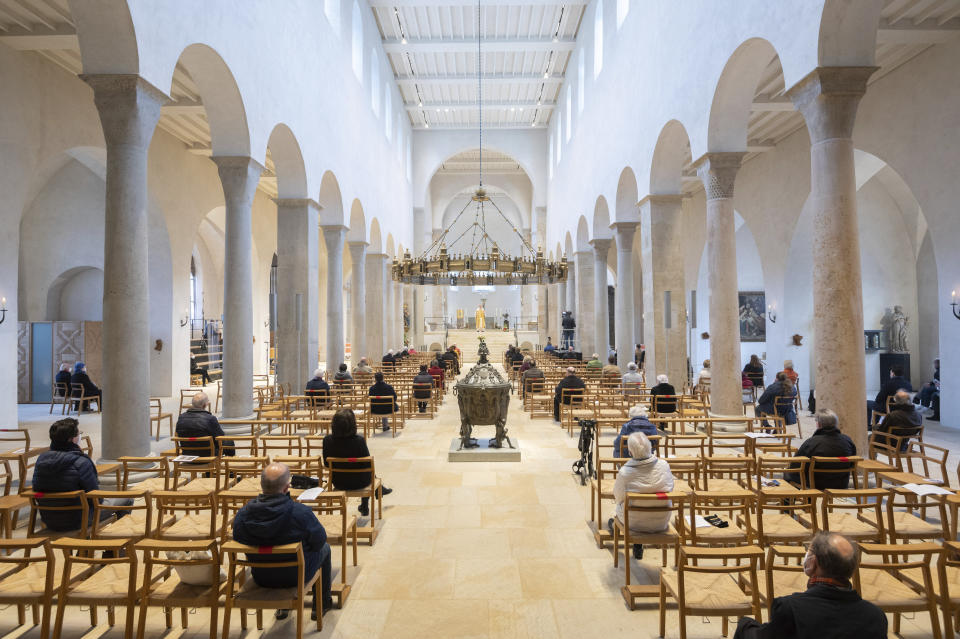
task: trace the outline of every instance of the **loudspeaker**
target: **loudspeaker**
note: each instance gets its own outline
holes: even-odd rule
[[[691,328],[697,328],[697,308],[696,303],[697,299],[696,290],[691,290],[690,295],[690,310]]]
[[[671,291],[667,290],[668,291],[664,291],[664,325],[666,329],[672,329],[671,297]]]

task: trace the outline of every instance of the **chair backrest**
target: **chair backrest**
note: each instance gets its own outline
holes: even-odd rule
[[[259,438],[260,452],[263,454],[271,457],[277,454],[288,455],[302,455],[302,441],[300,435],[264,435]]]
[[[187,455],[196,456],[202,458],[212,458],[216,457],[215,444],[214,436],[194,437],[183,437],[175,436],[170,439],[174,444],[176,449],[177,455]]]
[[[25,453],[31,450],[31,439],[28,429],[22,428],[2,428],[0,431],[0,445],[6,449],[1,452],[18,454]],[[7,446],[14,447],[8,451]]]
[[[151,474],[158,478],[164,479],[164,489],[170,488],[170,479],[171,475],[170,470],[169,458],[163,456],[151,457],[123,456],[117,459],[122,468],[122,475],[121,490],[130,490],[129,481],[131,473],[138,474]]]
[[[272,460],[277,463],[282,463],[289,467],[292,474],[304,475],[318,479],[323,486],[324,480],[324,467],[321,455],[278,455],[273,457]]]
[[[808,480],[808,467],[811,460],[807,457],[785,457],[777,455],[758,455],[754,462],[755,466],[754,483],[753,488],[763,488],[765,481],[775,480],[783,483],[787,482],[784,476],[788,473],[799,475],[801,489],[806,489]],[[776,473],[782,474],[781,478],[773,477]]]
[[[672,457],[688,453],[703,458],[707,456],[707,447],[708,439],[705,435],[698,434],[669,435],[663,442],[664,456]]]
[[[86,536],[88,528],[89,516],[89,505],[86,492],[82,490],[55,493],[26,491],[21,495],[29,500],[31,508],[27,534],[32,536],[36,531],[36,524],[37,516],[44,512],[79,512],[81,521],[78,530],[82,536]]]
[[[233,435],[216,436],[218,452],[221,458],[230,455],[229,451],[233,451],[233,456],[257,456],[259,451],[258,437],[254,435],[235,436]]]
[[[561,401],[563,404],[574,405],[582,404],[585,399],[585,389],[581,388],[561,388]]]
[[[127,516],[137,511],[143,511],[145,520],[145,536],[149,536],[152,532],[154,519],[152,505],[148,498],[148,491],[144,489],[114,491],[104,490],[96,490],[88,492],[87,496],[93,506],[91,538],[97,538],[102,524],[110,521],[102,519],[102,510],[126,512]],[[101,502],[105,499],[113,500],[109,505]]]
[[[237,568],[244,572],[246,568],[256,568],[273,569],[295,567],[297,571],[297,599],[286,599],[278,598],[274,604],[279,608],[291,608],[294,601],[302,602],[304,597],[304,575],[305,565],[302,544],[299,542],[291,544],[272,546],[248,546],[235,541],[226,541],[221,546],[221,552],[228,564],[227,589],[227,599],[235,598],[237,591],[238,577]],[[262,558],[269,555],[269,561]],[[288,601],[290,605],[282,605]]]
[[[812,456],[810,460],[808,485],[815,487],[833,483],[833,481],[839,482],[844,475],[851,477],[854,488],[858,488],[857,464],[863,461],[862,457],[856,456],[830,457]]]
[[[654,413],[659,413],[663,412],[670,413],[675,412],[677,405],[678,395],[654,395],[652,398],[652,409]]]
[[[753,469],[753,459],[750,457],[713,455],[705,458],[704,475],[704,482],[708,491],[712,480],[733,480],[746,489],[750,488]]]
[[[220,580],[220,570],[221,560],[216,539],[208,539],[191,541],[152,539],[144,539],[135,543],[134,548],[142,553],[143,561],[143,578],[141,584],[142,592],[147,592],[154,580],[153,569],[158,566],[163,568],[176,570],[180,568],[191,567],[206,568],[210,569],[210,583],[218,584]],[[217,586],[207,589],[207,605],[218,605],[220,590]],[[167,553],[179,551],[190,553],[189,558],[170,558]],[[197,602],[203,602],[203,599],[198,597]]]
[[[744,536],[739,542],[739,546],[749,544],[753,537],[751,514],[754,500],[754,492],[744,489],[739,490],[705,491],[694,491],[690,500],[688,512],[689,517],[688,521],[678,520],[686,542],[695,545],[712,543],[710,538],[698,533],[696,516],[707,516],[720,513],[722,519],[726,519],[729,525],[733,525],[739,518]],[[728,538],[724,538],[721,543],[727,544],[738,543]]]
[[[702,485],[702,479],[703,457],[670,457],[665,458],[674,477],[686,481],[692,490],[700,489]],[[668,442],[673,438],[668,438]]]
[[[226,480],[234,479],[238,481],[248,478],[252,478],[259,479],[263,471],[270,462],[270,457],[263,455],[261,456],[252,456],[238,457],[234,456],[222,457],[220,460],[220,469]]]
[[[181,491],[155,491],[148,496],[154,503],[157,522],[163,522],[170,516],[184,516],[196,513],[210,512],[210,529],[202,538],[214,538],[216,534],[215,518],[216,506],[215,492],[193,491]],[[163,537],[162,528],[156,535],[159,539]]]
[[[630,517],[643,518],[658,515],[665,515],[669,513],[674,516],[664,518],[668,520],[677,519],[682,520],[684,515],[684,506],[690,495],[681,491],[646,493],[626,492],[623,507],[624,530],[630,530]]]
[[[150,398],[150,408],[152,417],[158,417],[162,412],[162,404],[160,398]]]
[[[51,548],[62,551],[64,562],[58,598],[58,606],[64,606],[69,603],[71,590],[83,580],[76,580],[77,570],[75,564],[85,565],[95,570],[110,565],[129,564],[126,593],[115,589],[109,599],[113,602],[125,600],[135,601],[138,555],[133,549],[133,540],[128,538],[118,539],[87,539],[64,537],[51,542]]]
[[[395,413],[395,398],[392,396],[369,396],[370,409],[372,413],[374,408],[388,409],[389,413]]]
[[[334,475],[352,475],[365,476],[369,477],[372,484],[375,475],[375,469],[374,458],[371,456],[354,458],[328,457],[324,460],[327,468],[331,474],[331,482]]]

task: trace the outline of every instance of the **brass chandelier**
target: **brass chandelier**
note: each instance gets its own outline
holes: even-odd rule
[[[481,55],[481,27],[480,4],[478,0],[477,25],[477,63],[479,124],[479,186],[448,227],[415,259],[407,249],[400,261],[393,259],[391,273],[393,281],[410,284],[451,286],[548,284],[565,282],[569,273],[566,255],[558,261],[546,260],[541,246],[535,250],[514,225],[511,231],[519,238],[521,245],[520,255],[514,256],[503,252],[486,230],[486,214],[488,205],[509,224],[509,220],[484,189],[482,176],[483,160],[482,146],[483,120]],[[471,207],[474,215],[472,223],[450,243],[451,250],[471,232],[469,251],[448,251],[447,238],[449,232]]]

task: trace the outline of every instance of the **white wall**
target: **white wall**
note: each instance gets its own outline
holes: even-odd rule
[[[102,321],[103,274],[102,270],[90,268],[75,275],[63,286],[60,296],[60,308],[59,317],[50,319],[69,320]]]

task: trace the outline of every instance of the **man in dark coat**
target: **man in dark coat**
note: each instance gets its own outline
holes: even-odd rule
[[[394,400],[393,408],[385,403],[379,403],[371,406],[371,413],[377,415],[389,415],[400,409],[396,402],[397,394],[393,387],[384,381],[384,376],[382,372],[377,372],[374,376],[375,383],[369,389],[368,396],[375,397],[393,396]],[[382,430],[385,432],[389,430],[389,418],[385,416],[382,419]]]
[[[888,380],[882,384],[881,388],[873,402],[867,401],[867,412],[868,426],[871,426],[871,417],[873,410],[882,413],[886,413],[887,398],[892,396],[898,391],[902,389],[911,392],[913,391],[911,383],[903,376],[903,370],[902,366],[897,365],[891,367]]]
[[[426,413],[427,401],[430,397],[435,379],[429,374],[427,365],[421,365],[418,374],[413,378],[414,390],[413,392],[416,399],[425,401],[417,401],[419,413]],[[429,385],[418,389],[417,385]]]
[[[560,404],[562,400],[564,404],[570,405],[571,401],[569,392],[564,396],[563,390],[568,389],[579,390],[581,395],[586,386],[584,381],[576,375],[576,370],[572,367],[566,368],[566,375],[558,384],[555,389],[554,404],[554,417],[555,421],[560,421]]]
[[[84,362],[76,362],[73,374],[70,381],[71,390],[74,384],[80,384],[83,388],[83,393],[87,398],[97,397],[98,407],[101,405],[102,395],[102,390],[94,384],[86,372],[86,368]],[[78,412],[87,411],[89,406],[89,401],[84,401],[82,406],[79,406]],[[78,393],[74,393],[70,396],[80,397]]]
[[[179,416],[175,430],[177,437],[189,438],[194,437],[214,437],[214,453],[219,454],[220,443],[215,438],[225,434],[216,417],[209,412],[209,399],[205,392],[197,392],[192,399],[190,408]],[[198,447],[195,452],[189,452],[189,445],[183,445],[182,449],[189,454],[195,454],[199,456],[206,456],[209,452],[205,445]],[[232,441],[227,440],[227,449],[224,454],[230,456],[235,454]]]
[[[392,349],[389,349],[386,354],[382,358],[382,363],[387,364],[394,365],[397,359]]]
[[[856,545],[838,533],[819,532],[813,538],[804,561],[804,572],[809,578],[806,591],[774,599],[769,622],[764,625],[749,617],[740,618],[734,639],[845,639],[851,637],[862,639],[885,639],[887,635],[887,620],[883,611],[873,604],[862,599],[850,582],[858,563],[858,550]]]
[[[55,378],[55,384],[61,384],[65,385],[67,396],[70,396],[71,392],[71,378],[70,365],[67,363],[63,363],[60,368]],[[58,397],[63,395],[58,393]]]
[[[676,394],[674,386],[670,384],[666,375],[661,374],[657,378],[658,384],[651,388],[650,392],[652,396],[669,396],[674,398],[662,401],[656,400],[653,404],[656,413],[660,414],[676,412],[676,401],[675,399]]]
[[[330,385],[323,379],[324,371],[319,368],[314,371],[312,379],[308,380],[305,387],[305,395],[318,398],[316,401],[325,405],[330,393]],[[340,364],[346,369],[345,364]]]
[[[455,352],[451,346],[442,356],[442,362],[447,371],[448,371],[455,375],[459,375],[459,361]]]
[[[238,511],[233,522],[233,539],[239,543],[259,547],[269,547],[301,542],[303,547],[304,565],[304,579],[309,580],[320,568],[322,583],[322,609],[324,613],[333,606],[331,591],[331,551],[325,530],[311,508],[292,499],[289,494],[290,482],[290,469],[283,464],[273,463],[264,468],[261,478],[262,493]],[[252,578],[257,585],[267,588],[288,588],[297,586],[297,571],[295,567],[277,568],[252,568]],[[278,555],[260,554],[255,557],[258,562],[286,562],[292,559],[291,555]],[[281,609],[275,613],[276,618],[284,619],[290,611]],[[316,601],[311,618],[316,619]]]
[[[856,455],[856,447],[852,440],[838,429],[838,417],[834,412],[828,409],[820,409],[816,416],[817,430],[800,447],[797,452],[797,457],[848,457]],[[813,473],[813,477],[808,477],[808,486],[820,490],[828,488],[841,489],[847,489],[849,482],[849,473]],[[824,469],[839,469],[851,466],[851,464],[843,461],[822,465]],[[794,483],[800,483],[800,473],[785,473],[785,479]]]
[[[884,433],[899,436],[915,436],[921,431],[922,423],[922,415],[915,408],[908,391],[900,390],[894,396],[894,401],[889,411],[878,426],[873,430],[877,433],[873,438],[879,445],[887,444],[887,438]],[[900,450],[904,452],[909,448],[909,440],[905,439],[900,444]]]
[[[562,329],[562,347],[565,348],[572,349],[573,347],[576,324],[570,311],[564,311],[561,323]]]

